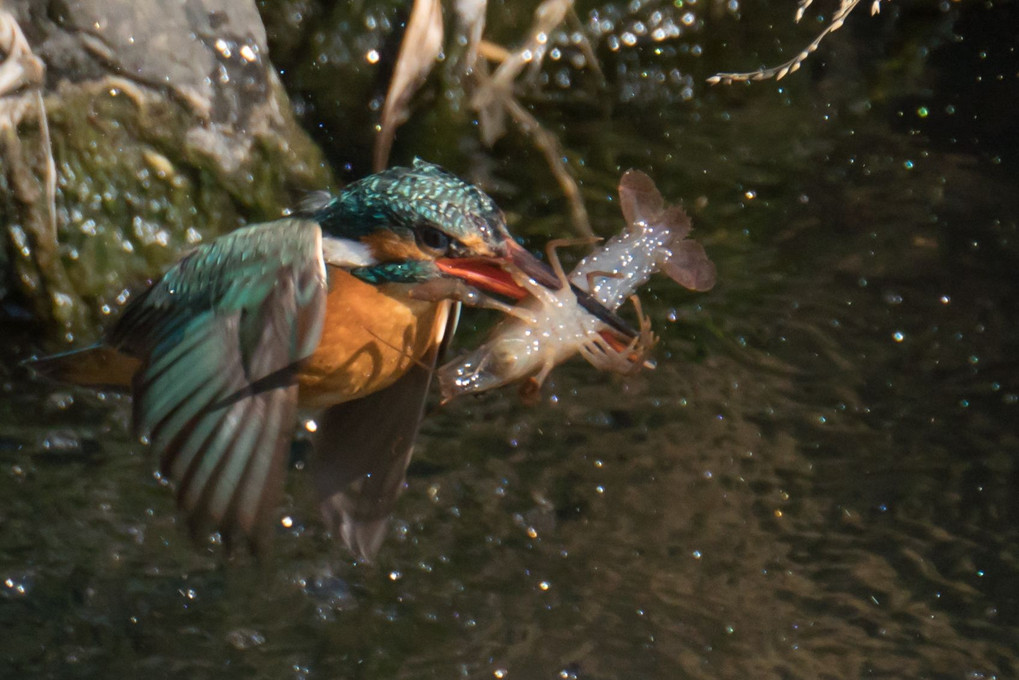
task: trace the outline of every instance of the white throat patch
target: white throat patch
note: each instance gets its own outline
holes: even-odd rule
[[[323,256],[326,264],[331,266],[349,268],[370,266],[378,263],[373,257],[369,248],[366,244],[348,239],[330,237],[323,235]]]

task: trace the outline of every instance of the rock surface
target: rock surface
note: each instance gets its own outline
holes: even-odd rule
[[[318,148],[297,125],[287,97],[268,58],[265,31],[254,2],[247,0],[189,0],[167,3],[156,0],[54,0],[48,3],[14,0],[3,5],[4,20],[23,34],[29,53],[0,44],[0,220],[6,235],[0,250],[0,297],[15,296],[67,342],[94,337],[136,288],[158,275],[187,249],[245,223],[275,218],[307,190],[328,188],[332,178]],[[5,71],[21,77],[4,79]]]

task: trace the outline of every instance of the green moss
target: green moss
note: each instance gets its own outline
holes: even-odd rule
[[[37,313],[68,339],[95,337],[129,296],[124,291],[136,290],[175,262],[186,250],[246,223],[275,218],[304,191],[331,186],[331,176],[317,148],[287,113],[273,114],[253,135],[211,125],[182,103],[147,89],[123,88],[109,82],[63,86],[46,100],[53,154],[58,174],[56,197],[58,236],[53,265],[46,266],[48,245],[38,237],[29,213],[40,208],[9,199],[5,202],[18,282],[35,303]],[[40,149],[37,124],[25,121],[19,130],[22,163]],[[278,84],[274,93],[279,107],[265,107],[289,113],[289,104]],[[19,225],[26,233],[24,247],[17,246]]]

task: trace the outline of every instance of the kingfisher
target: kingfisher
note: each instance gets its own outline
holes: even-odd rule
[[[40,373],[94,388],[127,388],[133,396],[133,428],[159,454],[161,474],[175,486],[178,504],[195,536],[218,531],[228,545],[245,540],[257,553],[264,552],[282,491],[298,409],[312,410],[313,477],[327,527],[359,557],[370,559],[380,548],[389,514],[402,490],[433,369],[455,326],[460,302],[503,309],[526,294],[507,271],[514,268],[548,288],[559,289],[562,281],[510,235],[502,213],[486,193],[434,164],[416,159],[411,167],[393,167],[350,184],[335,196],[318,196],[288,218],[246,226],[193,250],[126,306],[120,318],[95,346],[29,362]],[[611,312],[581,295],[581,302],[625,335],[629,327]]]

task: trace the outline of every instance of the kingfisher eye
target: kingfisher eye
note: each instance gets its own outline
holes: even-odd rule
[[[416,235],[419,246],[438,255],[445,254],[449,248],[450,244],[450,238],[443,232],[435,228],[422,225],[416,231]]]

